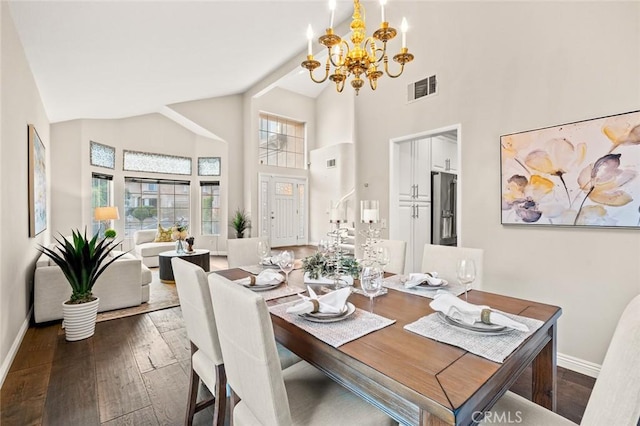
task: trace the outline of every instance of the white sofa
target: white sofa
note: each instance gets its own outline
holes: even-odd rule
[[[161,252],[173,250],[175,249],[175,242],[154,242],[157,232],[156,230],[139,230],[134,233],[133,238],[135,256],[142,260],[142,263],[148,267],[159,267],[159,260],[158,256]]]
[[[131,254],[127,253],[110,265],[98,279],[93,289],[93,294],[100,298],[99,307],[99,312],[140,305],[149,300],[149,284],[152,280],[151,272],[141,261]],[[62,303],[70,298],[71,288],[61,269],[46,255],[42,254],[36,263],[34,282],[34,319],[36,323],[57,320],[63,317]],[[113,250],[115,256],[122,252]]]

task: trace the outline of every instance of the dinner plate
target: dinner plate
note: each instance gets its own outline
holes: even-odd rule
[[[260,265],[264,267],[269,268],[279,269],[279,266],[270,262],[271,261],[266,261],[268,262],[261,262],[261,264]]]
[[[349,305],[345,304],[342,311],[338,313],[324,313],[320,312],[310,313],[304,314],[315,318],[319,318],[323,319],[339,317],[345,315],[348,311],[348,306]]]
[[[436,289],[444,287],[448,285],[448,281],[447,281],[443,279],[441,284],[437,285],[432,285],[427,282],[422,283],[415,286],[412,288],[431,289]]]
[[[312,316],[312,314],[301,314],[300,317],[312,322],[324,323],[328,323],[340,321],[345,319],[352,315],[356,310],[355,306],[351,303],[347,301],[346,307],[346,311],[338,316],[328,317],[324,317]]]
[[[477,322],[472,325],[464,322],[455,318],[448,316],[441,312],[438,312],[438,316],[441,320],[447,324],[452,325],[462,330],[485,335],[498,335],[507,333],[512,331],[513,329],[505,326],[494,324],[486,324],[481,322]]]
[[[276,288],[282,284],[282,282],[276,284],[262,285],[255,285],[243,284],[243,286],[250,289],[250,290],[258,292],[270,290]]]

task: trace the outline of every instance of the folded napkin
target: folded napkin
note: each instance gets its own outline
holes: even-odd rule
[[[270,256],[263,259],[261,263],[264,265],[278,266],[279,256],[280,255],[273,255],[275,256]]]
[[[435,286],[439,286],[443,284],[444,280],[440,279],[437,272],[428,272],[426,273],[410,273],[408,280],[404,284],[404,288],[411,288],[417,286],[426,282],[428,285]]]
[[[254,285],[258,286],[265,285],[273,285],[281,283],[285,278],[279,273],[273,270],[268,270],[268,269],[261,272],[255,277],[252,275],[248,277],[240,279],[234,281],[238,283],[244,285]]]
[[[333,284],[335,283],[334,279],[324,276],[320,276],[316,279],[311,278],[308,272],[304,272],[304,283],[315,284]],[[340,282],[347,285],[352,286],[353,284],[353,277],[349,275],[342,275],[340,278]]]
[[[351,292],[351,288],[347,287],[328,293],[319,297],[316,294],[311,288],[307,286],[309,296],[299,295],[303,300],[302,302],[290,307],[285,312],[295,314],[313,313],[317,312],[324,313],[333,313],[337,314],[342,312],[349,296]]]
[[[515,329],[521,331],[528,332],[529,330],[527,326],[511,319],[502,314],[492,310],[487,305],[476,305],[463,301],[452,294],[444,291],[438,291],[430,305],[431,308],[470,325],[472,325],[477,322],[500,325]]]

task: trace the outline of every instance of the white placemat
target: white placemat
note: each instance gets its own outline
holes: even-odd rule
[[[342,321],[327,323],[320,323],[308,321],[298,315],[286,313],[286,309],[292,304],[299,303],[299,301],[294,301],[289,303],[274,305],[269,308],[270,312],[297,326],[326,343],[336,348],[344,344],[359,338],[370,333],[388,326],[396,322],[396,321],[356,308],[355,312],[350,316]]]
[[[448,291],[456,296],[463,294],[465,290],[464,286],[459,284],[450,282],[445,286],[441,286],[430,288],[422,287],[418,289],[414,288],[405,288],[403,282],[401,282],[402,275],[395,275],[384,278],[383,286],[395,290],[428,298],[432,300],[438,290]]]
[[[405,325],[404,329],[428,338],[459,347],[477,355],[498,363],[502,363],[506,357],[514,351],[521,343],[538,329],[544,322],[534,319],[500,312],[506,316],[525,325],[529,328],[529,332],[523,332],[516,330],[512,330],[507,333],[498,335],[488,335],[460,328],[449,324],[436,313],[421,318],[413,323]]]

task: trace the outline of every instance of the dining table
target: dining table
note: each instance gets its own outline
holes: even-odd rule
[[[326,343],[295,324],[271,313],[275,337],[278,342],[340,384],[382,410],[403,425],[474,425],[514,383],[525,369],[531,364],[532,376],[532,401],[551,410],[556,410],[556,383],[557,321],[562,312],[560,307],[474,289],[468,292],[468,303],[484,305],[506,313],[539,320],[541,325],[501,362],[495,362],[461,348],[408,331],[405,326],[433,313],[429,298],[390,289],[385,294],[374,299],[373,310],[375,314],[395,321],[389,325],[336,347]],[[349,297],[349,302],[362,311],[370,311],[369,298],[353,292]],[[236,268],[213,272],[232,280],[247,277],[249,272]],[[289,275],[289,286],[305,288],[302,270],[296,270]],[[297,295],[267,301],[271,307],[299,299]]]

